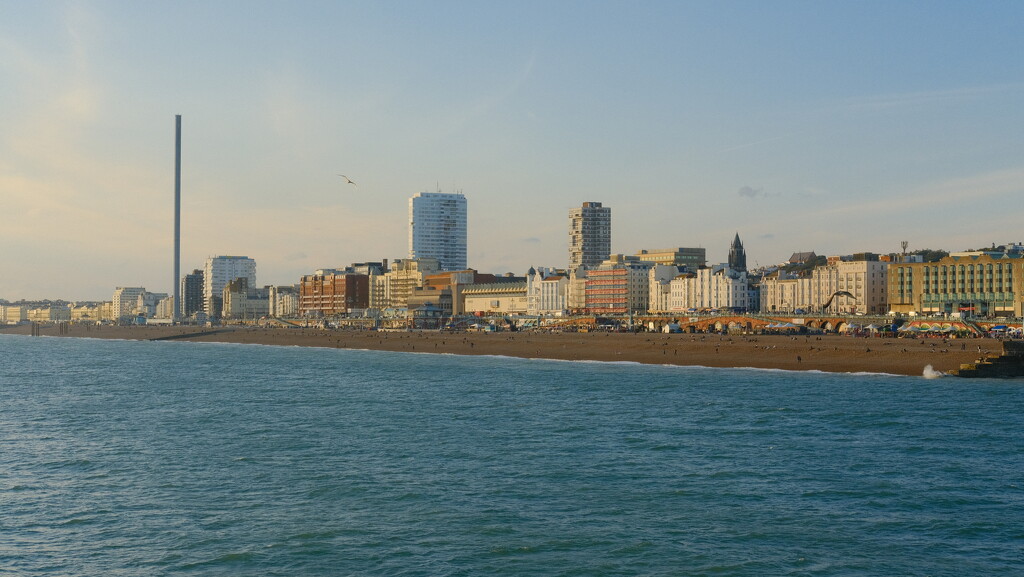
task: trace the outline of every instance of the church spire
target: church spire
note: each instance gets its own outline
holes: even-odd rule
[[[739,271],[746,271],[746,258],[744,249],[737,231],[735,238],[730,247],[728,261],[729,268]]]

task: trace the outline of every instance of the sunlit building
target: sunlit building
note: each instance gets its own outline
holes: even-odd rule
[[[801,313],[805,312],[839,314],[885,314],[888,310],[887,279],[888,263],[879,261],[876,255],[864,254],[856,256],[857,260],[832,259],[828,264],[800,273],[793,273],[780,270],[763,278],[760,287],[760,308],[763,313]]]
[[[122,320],[134,316],[138,303],[139,297],[147,291],[142,287],[117,287],[112,298],[112,303],[114,320]]]
[[[895,263],[888,266],[888,288],[889,308],[896,313],[945,314],[957,313],[967,316],[994,316],[998,317],[1021,316],[1024,291],[1024,260],[1021,253],[977,251],[952,254],[936,262],[924,263]]]
[[[366,309],[369,305],[369,275],[352,273],[330,269],[321,269],[310,275],[302,276],[300,284],[299,315],[317,317],[349,314],[354,309]]]
[[[611,251],[611,207],[605,207],[599,202],[584,202],[580,208],[574,208],[569,211],[569,269],[575,269],[581,266],[588,269],[595,268],[610,257]]]
[[[252,258],[241,256],[216,256],[207,259],[204,270],[203,287],[204,310],[210,318],[220,318],[223,301],[223,291],[227,283],[239,278],[245,278],[250,286],[256,286],[256,263]]]
[[[693,271],[706,264],[706,249],[702,248],[688,248],[680,247],[678,248],[656,249],[647,249],[639,251],[636,256],[643,262],[649,262],[656,264],[669,266],[684,267],[688,270]]]

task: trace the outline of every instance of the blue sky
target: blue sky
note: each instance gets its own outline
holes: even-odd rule
[[[469,265],[485,272],[522,274],[528,267],[567,265],[567,211],[587,200],[613,208],[613,253],[677,246],[705,246],[710,262],[722,262],[737,231],[753,264],[778,263],[798,251],[838,254],[899,251],[900,246],[957,250],[1024,240],[1024,63],[1023,2],[348,2],[0,2],[0,298],[109,299],[116,286],[144,286],[151,291],[172,292],[174,114],[183,114],[183,273],[202,266],[207,256],[239,254],[256,258],[259,284],[290,284],[317,268],[407,256],[407,200],[418,191],[463,191],[469,202]],[[344,184],[336,173],[348,174],[359,188]]]

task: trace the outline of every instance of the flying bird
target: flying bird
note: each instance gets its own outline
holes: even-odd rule
[[[343,178],[344,178],[347,183],[357,187],[359,186],[353,181],[346,176],[342,174],[337,175]]]

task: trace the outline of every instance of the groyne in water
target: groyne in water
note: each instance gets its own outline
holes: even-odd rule
[[[953,371],[953,375],[966,378],[1024,378],[1024,341],[1002,341],[1002,353],[998,355],[992,355],[980,358],[973,363],[962,364],[959,370]]]

